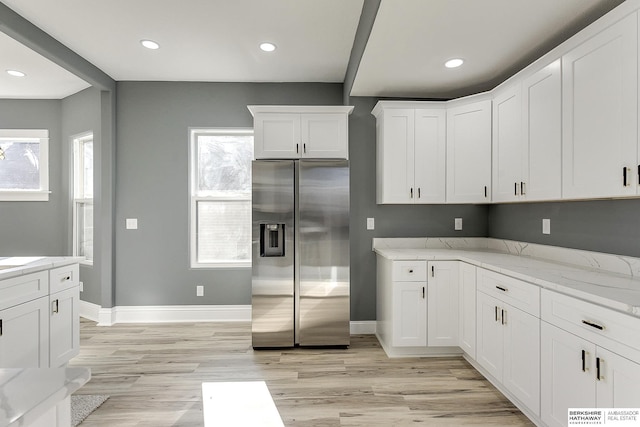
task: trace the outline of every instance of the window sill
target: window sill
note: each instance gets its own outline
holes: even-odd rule
[[[49,195],[52,191],[0,191],[0,201],[49,201]]]
[[[244,262],[231,262],[223,263],[225,262],[217,263],[205,263],[191,264],[191,269],[201,270],[206,269],[213,269],[211,270],[220,269],[251,269],[252,265],[251,261]]]

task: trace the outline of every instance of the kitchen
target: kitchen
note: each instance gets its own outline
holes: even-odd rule
[[[94,182],[102,200],[96,199],[96,209],[103,214],[96,216],[95,233],[96,256],[93,267],[82,266],[84,289],[82,298],[93,317],[105,324],[151,317],[159,307],[172,307],[162,314],[173,320],[187,320],[194,314],[180,308],[192,305],[220,307],[222,314],[212,310],[204,314],[212,321],[223,316],[244,318],[250,299],[250,271],[235,269],[213,271],[189,269],[187,177],[187,128],[195,126],[226,127],[252,127],[252,119],[246,105],[265,104],[318,105],[342,105],[347,84],[337,83],[245,83],[122,81],[115,83],[96,72],[92,77],[93,87],[61,101],[2,101],[2,128],[48,128],[54,134],[73,135],[86,130],[86,122],[93,129],[102,129],[98,169],[102,171]],[[345,103],[355,107],[349,122],[352,191],[351,196],[351,320],[364,331],[369,331],[376,318],[375,290],[376,261],[370,245],[372,237],[440,236],[461,237],[490,237],[570,247],[638,257],[637,199],[491,205],[483,204],[405,206],[376,204],[375,117],[370,114],[379,98],[370,96],[353,96]],[[66,201],[68,190],[68,155],[61,135],[57,143],[62,146],[60,151],[51,150],[51,197],[48,203],[37,203],[37,209],[27,203],[3,203],[1,232],[2,252],[8,255],[18,255],[70,253],[70,223]],[[552,234],[544,237],[540,232],[541,218],[551,218]],[[127,230],[124,226],[126,218],[138,218],[138,230]],[[366,231],[365,222],[368,217],[375,217],[375,231]],[[463,231],[453,230],[454,218],[463,218]],[[73,65],[69,52],[57,50],[58,54]],[[117,100],[110,99],[109,84],[117,89]],[[196,297],[196,285],[204,285],[204,297]],[[110,115],[117,117],[115,126],[109,119]]]

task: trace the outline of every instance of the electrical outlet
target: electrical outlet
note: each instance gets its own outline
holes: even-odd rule
[[[462,230],[463,226],[463,219],[461,218],[455,218],[454,223],[454,229],[457,230]]]
[[[138,225],[137,218],[126,218],[126,229],[137,229],[138,227]]]
[[[79,291],[82,292],[83,292],[83,282],[79,282]]]
[[[375,219],[373,218],[367,218],[367,230],[374,230],[375,228]]]
[[[545,234],[549,235],[550,233],[550,219],[542,219],[542,233]]]
[[[204,296],[204,287],[200,285],[196,286],[196,296]]]

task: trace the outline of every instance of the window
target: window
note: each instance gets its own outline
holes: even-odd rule
[[[87,263],[93,263],[93,169],[93,134],[84,134],[73,139],[73,229],[73,252],[74,256],[84,256]]]
[[[49,201],[48,151],[48,130],[0,129],[0,201]]]
[[[190,214],[191,266],[195,268],[202,267],[251,267],[251,164],[253,157],[253,131],[233,129],[192,129],[190,133]]]

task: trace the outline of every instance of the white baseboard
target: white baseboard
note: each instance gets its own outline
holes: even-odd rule
[[[174,306],[124,306],[109,308],[103,308],[90,302],[80,301],[80,316],[98,322],[98,326],[110,326],[117,323],[168,323],[191,322],[219,322],[242,321],[251,321],[251,305],[196,305]],[[351,321],[350,326],[350,333],[354,335],[359,334],[376,334],[376,321]]]
[[[376,327],[377,321],[350,321],[350,335],[375,334],[376,332]]]

